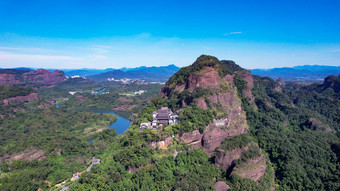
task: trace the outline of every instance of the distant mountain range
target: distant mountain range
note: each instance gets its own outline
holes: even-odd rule
[[[180,69],[180,68],[174,65],[168,65],[170,66],[152,67],[144,67],[134,68],[130,69],[124,68],[120,70],[114,70],[99,74],[88,76],[86,77],[89,79],[96,81],[107,81],[108,78],[120,79],[124,78],[135,79],[139,79],[149,81],[164,82],[166,81]]]
[[[169,66],[152,67],[148,67],[144,66],[133,68],[126,68],[126,67],[119,69],[108,68],[106,69],[90,69],[86,68],[82,69],[61,69],[67,77],[75,76],[79,76],[86,77],[92,80],[97,81],[107,81],[108,78],[120,79],[124,78],[135,79],[139,79],[149,81],[153,81],[164,82],[168,80],[171,76],[177,72],[181,68],[174,65],[167,65]],[[310,65],[303,65],[305,66],[286,67],[282,68],[262,69],[250,69],[251,73],[254,75],[265,77],[265,76],[273,78],[275,80],[281,78],[286,81],[323,81],[324,78],[330,75],[334,75],[336,76],[340,74],[340,66],[332,66]],[[25,70],[32,71],[35,69],[23,67],[21,68],[12,68],[18,70]],[[54,69],[48,69],[53,73]]]
[[[250,70],[253,75],[266,76],[275,79],[281,78],[286,81],[323,81],[325,77],[326,77],[330,75],[335,75],[336,76],[340,74],[340,66],[332,66],[310,65],[305,65],[303,66],[297,66],[289,68],[287,67],[282,68],[264,69],[252,69]]]

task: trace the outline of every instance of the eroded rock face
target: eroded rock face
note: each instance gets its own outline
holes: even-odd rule
[[[64,72],[57,70],[53,72],[43,69],[38,69],[40,70],[30,71],[25,71],[9,70],[5,70],[0,73],[0,85],[9,85],[18,84],[31,83],[44,84],[42,85],[51,84],[56,84],[54,83],[65,81],[66,79]]]
[[[216,167],[226,169],[224,170],[228,170],[231,166],[233,161],[238,160],[241,156],[242,152],[248,150],[248,147],[243,147],[245,148],[241,148],[235,149],[231,151],[226,151],[219,149],[216,151],[215,164]]]
[[[5,157],[0,159],[0,161],[4,161],[19,160],[42,160],[47,157],[44,155],[44,151],[40,150],[35,149],[31,150],[27,150],[25,151],[21,154],[16,155],[11,157]]]
[[[286,84],[284,80],[280,77],[279,79],[278,77],[277,83],[281,86],[285,86]]]
[[[236,72],[241,76],[243,80],[247,82],[247,87],[242,90],[243,97],[244,96],[250,98],[250,103],[253,103],[255,99],[252,94],[251,89],[255,88],[254,87],[254,82],[253,78],[251,74],[248,70],[245,70],[241,71]]]
[[[216,191],[226,191],[230,189],[229,184],[228,186],[225,182],[221,181],[217,181],[219,182],[216,182],[214,186]]]
[[[203,135],[198,131],[200,130],[195,130],[195,131],[187,133],[185,133],[178,137],[181,139],[179,140],[185,143],[189,143],[187,144],[191,145],[191,148],[200,148],[198,147],[202,146],[202,137]]]
[[[194,91],[199,87],[202,88],[210,89],[214,87],[219,88],[221,87],[220,81],[219,83],[220,78],[218,74],[213,67],[204,67],[200,73],[195,73],[190,75],[187,82],[187,87],[185,88],[193,92]]]
[[[23,96],[18,96],[10,98],[8,98],[2,101],[4,105],[7,105],[11,103],[29,103],[33,101],[37,101],[39,98],[37,93],[30,93],[29,95]]]
[[[248,178],[254,181],[260,181],[263,176],[265,175],[266,169],[266,161],[263,155],[261,155],[261,156],[255,159],[252,159],[246,162],[246,164],[240,167],[238,167],[234,168],[232,173],[234,173],[244,178]]]
[[[47,70],[43,69],[39,69],[37,70],[28,72],[23,74],[23,80],[29,82],[36,83],[49,84],[53,84],[59,82],[65,81],[66,79],[64,72],[57,70],[56,69],[53,73]]]
[[[219,120],[214,120],[201,134],[198,129],[192,132],[185,133],[179,136],[180,140],[181,141],[190,145],[192,149],[198,148],[203,145],[203,151],[207,153],[210,156],[215,150],[226,138],[230,138],[242,134],[247,133],[249,128],[245,120],[233,121],[229,121],[228,118],[226,118]],[[243,113],[238,113],[244,117],[245,117]],[[232,115],[237,115],[237,113],[233,113]]]
[[[149,144],[149,146],[154,148],[158,147],[160,149],[164,149],[168,148],[169,144],[172,142],[172,138],[170,137],[168,137],[163,140],[159,141],[155,141],[149,142],[148,146]]]
[[[208,109],[208,107],[204,98],[200,98],[196,100],[195,99],[195,104],[201,108],[204,109]]]
[[[22,81],[20,79],[16,78],[16,75],[12,74],[0,74],[0,85],[10,85],[22,83]]]
[[[242,128],[230,129],[222,129],[218,127],[214,127],[216,128],[212,128],[212,130],[209,128],[204,131],[203,140],[202,138],[203,146],[203,151],[207,153],[209,156],[214,152],[217,147],[221,145],[221,144],[226,138],[230,138],[248,132],[247,129]]]
[[[191,145],[191,148],[197,148],[203,145],[203,151],[210,155],[214,152],[217,147],[221,145],[221,144],[226,138],[230,138],[245,133],[247,133],[249,128],[247,123],[245,114],[242,110],[241,105],[241,101],[237,94],[237,89],[232,86],[234,79],[232,75],[226,75],[222,81],[228,86],[228,90],[221,92],[217,91],[211,95],[205,98],[200,98],[195,100],[195,104],[204,109],[209,109],[206,100],[208,100],[211,106],[216,107],[221,107],[227,116],[219,120],[214,120],[207,126],[205,130],[201,133],[197,130],[192,132],[186,133],[180,136],[180,140]],[[193,75],[195,77],[189,77],[193,82],[189,84],[190,91],[195,91],[194,86],[211,89],[222,88],[220,83],[221,79],[218,75],[214,68],[206,67],[203,72]],[[252,78],[247,80],[252,84]],[[213,73],[215,77],[211,77]]]
[[[309,118],[306,123],[306,125],[310,127],[314,130],[318,130],[323,131],[331,132],[332,130],[329,126],[324,124],[315,118]]]

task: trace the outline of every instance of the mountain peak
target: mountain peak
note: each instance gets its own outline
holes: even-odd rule
[[[200,56],[199,56],[196,60],[193,65],[198,65],[196,64],[203,65],[201,64],[206,65],[208,66],[217,64],[219,61],[216,57],[208,55],[202,55]]]

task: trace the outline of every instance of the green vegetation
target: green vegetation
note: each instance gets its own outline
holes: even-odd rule
[[[237,89],[250,127],[249,133],[226,139],[218,148],[227,151],[248,147],[227,171],[214,167],[215,152],[210,158],[201,148],[189,149],[190,145],[180,142],[180,138],[174,136],[171,142],[162,148],[151,143],[162,141],[167,137],[193,131],[198,129],[202,132],[212,120],[221,117],[221,108],[217,106],[213,108],[208,102],[208,109],[204,110],[194,104],[195,99],[208,97],[212,92],[199,88],[195,91],[170,92],[170,98],[165,100],[160,97],[155,97],[160,89],[159,85],[141,86],[133,85],[119,86],[110,84],[86,86],[75,95],[66,95],[64,91],[76,90],[76,84],[81,82],[69,81],[59,84],[50,91],[45,90],[39,91],[46,99],[58,98],[56,102],[62,106],[58,109],[42,100],[28,104],[12,104],[8,106],[0,105],[2,118],[0,122],[1,145],[0,158],[9,157],[33,151],[43,151],[44,160],[24,160],[1,162],[0,190],[48,190],[52,186],[68,178],[74,173],[85,169],[93,156],[100,158],[102,163],[93,167],[92,172],[84,172],[79,180],[70,183],[71,190],[214,190],[213,184],[218,181],[225,181],[234,190],[272,190],[275,182],[275,190],[340,190],[340,166],[340,140],[340,95],[338,87],[340,76],[327,77],[324,84],[314,84],[303,86],[290,83],[278,90],[278,84],[269,78],[254,77],[255,83],[252,92],[255,99],[254,103],[249,103],[249,98],[243,97],[242,90],[248,86],[246,82],[238,72],[244,70],[231,61],[219,61],[213,57],[202,55],[192,66],[184,68],[175,74],[166,85],[167,88],[184,84],[190,74],[202,72],[204,66],[214,66],[220,75],[233,74],[234,84],[220,82],[225,86]],[[117,107],[126,107],[131,112],[139,112],[128,131],[118,137],[114,130],[106,129],[107,125],[115,120],[111,115],[97,114],[75,111]],[[151,112],[165,106],[178,113],[180,120],[176,125],[155,129],[139,130],[139,123],[153,120]],[[246,166],[252,162],[266,167],[265,174],[258,183],[239,176],[234,171],[252,170],[255,166]],[[146,94],[131,96],[121,96],[120,93],[139,91],[142,86]],[[86,92],[106,87],[107,94],[90,95]],[[89,139],[95,139],[94,143],[89,143]],[[22,92],[33,91],[23,88]],[[53,92],[61,90],[59,95]]]
[[[156,157],[152,158],[152,164],[144,167],[131,174],[127,172],[121,164],[112,160],[107,161],[101,165],[96,167],[93,173],[85,174],[87,175],[81,177],[80,181],[72,186],[71,190],[82,190],[90,188],[94,188],[98,190],[176,190],[214,190],[213,186],[215,181],[213,180],[219,175],[219,171],[214,165],[209,163],[207,154],[198,149],[199,150],[193,150],[186,153],[185,152],[179,153],[175,160],[173,156],[163,157],[162,158]]]
[[[93,156],[103,152],[106,148],[105,143],[109,142],[118,134],[113,130],[108,130],[107,127],[115,121],[118,117],[107,114],[98,114],[72,111],[63,109],[57,109],[52,105],[42,100],[27,104],[21,103],[13,103],[7,106],[0,104],[1,113],[0,124],[0,132],[1,136],[0,141],[1,146],[0,151],[1,164],[0,185],[0,190],[38,190],[38,188],[47,189],[49,184],[54,185],[66,179],[71,177],[73,173],[84,170]],[[1,89],[2,98],[28,94],[34,91],[30,88],[16,87],[10,87],[6,86]],[[92,137],[97,137],[98,140],[91,144],[87,141]],[[1,161],[15,157],[21,160]]]
[[[3,135],[0,141],[2,146],[0,152],[0,156],[11,155],[15,153],[20,152],[30,147],[46,150],[64,147],[65,142],[73,137],[77,137],[80,138],[88,136],[92,132],[99,131],[106,128],[115,121],[118,117],[107,114],[81,113],[62,109],[58,109],[45,103],[48,108],[38,109],[39,103],[32,103],[29,105],[16,106],[18,111],[20,107],[21,112],[8,112],[6,118],[0,120],[1,127],[0,132]]]
[[[205,110],[195,105],[192,106],[188,106],[178,112],[180,113],[178,114],[180,119],[177,125],[174,126],[173,129],[175,133],[179,133],[181,134],[187,132],[191,132],[197,129],[199,129],[202,133],[208,125],[213,119],[214,117],[214,113],[210,110]]]
[[[264,78],[256,77],[256,83],[253,92],[255,99],[257,110],[243,98],[243,106],[246,110],[248,123],[251,127],[251,133],[257,140],[259,146],[265,150],[269,155],[270,160],[273,164],[278,185],[277,190],[338,190],[340,187],[339,181],[340,169],[338,163],[339,159],[332,150],[333,145],[339,143],[339,121],[340,103],[339,94],[335,90],[324,85],[312,85],[300,88],[291,88],[282,92],[278,92],[272,89],[276,86],[274,81],[268,78]],[[309,118],[315,118],[331,127],[332,131],[315,131],[306,122]]]
[[[5,100],[3,99],[19,96],[25,96],[30,94],[31,93],[36,92],[31,88],[22,87],[18,86],[16,87],[0,85],[0,100]]]
[[[238,136],[237,136],[227,139],[224,141],[222,143],[218,148],[218,149],[222,149],[226,151],[230,151],[238,148],[242,148],[248,146],[251,141],[251,137],[247,134],[242,134]]]

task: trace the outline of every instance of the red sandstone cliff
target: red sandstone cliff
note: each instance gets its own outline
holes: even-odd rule
[[[200,56],[193,65],[185,68],[177,73],[162,87],[161,96],[165,99],[170,99],[174,96],[179,95],[183,92],[187,95],[194,95],[198,91],[204,92],[199,97],[194,96],[188,101],[187,99],[179,100],[179,103],[182,103],[181,107],[185,107],[188,105],[195,104],[199,107],[206,110],[210,109],[217,113],[216,119],[213,119],[203,132],[196,130],[176,135],[180,141],[189,145],[191,149],[196,148],[203,147],[203,151],[210,155],[216,152],[215,165],[226,170],[231,170],[242,177],[251,179],[258,182],[264,175],[266,171],[266,161],[263,155],[255,159],[252,159],[243,164],[232,169],[232,164],[241,157],[243,152],[248,150],[248,146],[241,148],[237,148],[231,151],[225,151],[217,148],[226,140],[233,137],[248,133],[249,126],[248,126],[245,113],[242,108],[242,104],[240,94],[244,97],[249,98],[250,103],[254,103],[254,98],[251,91],[254,86],[254,81],[250,72],[241,68],[231,61],[218,61],[215,57],[207,56]],[[186,96],[178,96],[175,98],[179,99]]]
[[[29,103],[33,101],[37,101],[39,98],[37,93],[30,93],[29,95],[23,96],[18,96],[9,98],[2,100],[3,104],[6,105],[10,104],[11,103],[20,103],[24,102],[25,103]]]
[[[245,114],[242,110],[240,97],[238,97],[237,90],[234,84],[234,79],[236,75],[240,75],[248,85],[242,91],[245,97],[249,97],[252,103],[254,99],[251,93],[251,89],[254,86],[252,77],[249,71],[243,70],[237,71],[237,73],[225,75],[221,77],[216,69],[221,64],[216,64],[216,67],[205,66],[199,71],[189,75],[184,85],[179,85],[172,87],[164,86],[162,89],[161,96],[166,99],[170,98],[171,92],[175,91],[180,92],[187,90],[194,93],[199,88],[204,89],[210,92],[207,96],[194,99],[194,103],[203,109],[208,109],[208,104],[210,104],[211,108],[217,111],[223,110],[222,115],[227,115],[219,120],[215,120],[210,123],[202,133],[197,130],[179,135],[180,140],[191,145],[191,148],[197,148],[203,145],[203,149],[207,154],[211,155],[220,144],[227,138],[233,137],[248,132],[249,127],[248,127]],[[182,100],[182,106],[185,107],[188,103]]]
[[[57,70],[53,72],[44,69],[40,69],[33,71],[23,71],[13,70],[9,69],[11,70],[0,70],[0,85],[6,85],[23,84],[27,83],[40,84],[46,85],[51,84],[56,84],[54,83],[65,81],[66,79],[64,72]]]

